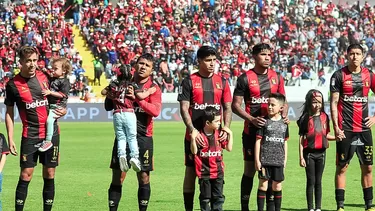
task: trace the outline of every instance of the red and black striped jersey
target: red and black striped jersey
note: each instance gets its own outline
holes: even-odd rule
[[[27,138],[36,139],[44,139],[46,135],[46,123],[48,116],[48,101],[46,97],[42,95],[42,90],[49,88],[49,81],[46,75],[40,71],[36,71],[36,76],[29,78],[24,78],[19,74],[17,75],[7,83],[6,90],[5,105],[10,106],[14,106],[15,103],[18,109],[21,120],[23,125],[23,129],[22,136]],[[55,128],[55,134],[57,131],[57,123],[54,128]]]
[[[189,101],[190,103],[189,113],[191,117],[194,127],[199,129],[203,128],[203,122],[200,117],[203,115],[203,112],[206,107],[214,107],[218,110],[222,110],[222,105],[225,103],[232,102],[232,98],[230,88],[228,81],[224,78],[214,73],[211,77],[203,77],[197,72],[184,79],[181,84],[178,97],[178,101]],[[190,136],[188,130],[186,132],[185,138],[190,141]]]
[[[369,115],[368,108],[368,97],[370,89],[374,92],[375,88],[374,74],[366,68],[362,67],[360,73],[353,73],[349,71],[348,67],[345,67],[337,71],[332,75],[330,83],[330,89],[331,93],[339,92],[340,97],[338,104],[338,124],[339,128],[345,131],[356,132],[361,132],[366,131],[371,129],[365,125],[366,120],[365,119]]]
[[[324,149],[328,148],[328,142],[327,135],[330,131],[329,123],[329,119],[327,114],[323,112],[321,112],[319,116],[311,116],[305,117],[306,119],[299,126],[299,135],[303,137],[302,142],[303,148],[306,149],[317,150]]]
[[[153,118],[158,116],[160,114],[161,110],[161,91],[159,87],[152,82],[151,77],[146,83],[142,84],[137,84],[139,88],[135,91],[139,90],[143,90],[147,89],[151,87],[155,87],[156,91],[143,100],[138,100],[136,99],[133,104],[135,112],[137,119],[137,135],[142,136],[152,137],[153,133]]]
[[[245,107],[245,111],[249,114],[254,117],[267,116],[268,110],[268,98],[271,93],[280,93],[285,95],[284,80],[279,74],[274,71],[269,69],[267,74],[257,74],[254,70],[250,70],[240,76],[237,80],[237,84],[233,96],[240,96],[244,97]],[[249,127],[255,127],[248,121],[244,121],[244,132],[249,135]]]
[[[194,158],[195,158],[195,168],[198,178],[203,179],[210,179],[223,178],[224,176],[223,148],[225,150],[227,142],[223,142],[219,143],[218,138],[219,140],[219,132],[217,129],[214,134],[208,135],[203,132],[201,132],[206,147],[203,148],[199,146],[197,154]]]

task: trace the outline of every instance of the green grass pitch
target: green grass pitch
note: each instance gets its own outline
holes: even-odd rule
[[[111,172],[109,165],[114,136],[112,123],[91,123],[61,123],[61,134],[60,164],[56,172],[56,196],[53,210],[64,211],[107,211],[107,192],[111,179]],[[178,211],[183,210],[182,187],[184,172],[183,142],[184,132],[183,122],[156,122],[154,126],[154,161],[155,171],[151,173],[151,197],[149,205],[149,211]],[[283,186],[283,194],[282,209],[290,211],[306,211],[305,188],[306,181],[304,169],[299,167],[298,146],[298,130],[296,125],[293,121],[290,125],[289,153]],[[231,127],[235,135],[233,152],[225,152],[224,159],[226,166],[224,192],[226,199],[224,206],[224,210],[239,210],[240,181],[243,173],[242,148],[241,137],[243,124],[239,122],[233,122]],[[4,211],[14,210],[14,196],[19,174],[19,157],[8,155],[4,171],[2,200]],[[358,161],[356,157],[352,160],[347,176],[346,201],[346,210],[350,211],[363,210],[363,199]],[[327,158],[325,170],[323,177],[323,210],[335,210],[334,185],[335,159],[335,143],[331,141],[331,145],[327,152]],[[35,211],[42,210],[42,193],[43,181],[41,175],[41,166],[39,163],[35,170],[33,179],[29,187],[28,195],[25,207],[25,211]],[[134,211],[138,210],[137,199],[137,183],[135,174],[131,169],[124,183],[122,199],[118,210],[125,210]],[[251,210],[256,210],[256,200],[257,180],[255,180],[251,198]],[[18,150],[20,149],[19,140],[21,129],[20,123],[15,126],[15,138]],[[198,189],[196,189],[195,202],[195,210],[199,210]],[[1,131],[5,131],[5,127],[2,123]]]

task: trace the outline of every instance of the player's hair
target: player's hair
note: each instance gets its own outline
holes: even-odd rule
[[[221,116],[220,110],[218,110],[214,107],[208,106],[204,111],[204,113],[202,117],[203,123],[204,126],[206,124],[206,120],[207,121],[211,123],[214,120],[215,116]]]
[[[272,93],[269,95],[269,99],[272,98],[276,99],[281,105],[284,105],[286,101],[286,98],[283,94],[279,93]]]
[[[122,64],[121,65],[119,69],[119,70],[121,74],[117,77],[119,78],[117,78],[119,82],[123,82],[127,81],[129,82],[132,78],[131,69],[130,65],[126,65]]]
[[[360,49],[362,53],[363,54],[364,54],[364,50],[362,46],[360,44],[356,43],[349,45],[347,49],[347,53],[348,53],[353,49]]]
[[[270,45],[265,43],[260,43],[258,44],[254,46],[253,45],[252,51],[252,55],[254,55],[254,56],[259,54],[260,53],[265,50],[269,50],[271,51],[272,49]]]
[[[23,46],[18,50],[18,54],[20,58],[20,60],[24,60],[25,59],[31,55],[35,53],[36,54],[38,55],[38,51],[35,47],[27,46]]]
[[[321,96],[322,100],[322,107],[321,112],[325,113],[328,116],[325,112],[324,105],[324,99],[323,95],[320,91],[315,89],[310,89],[312,90],[309,90],[305,97],[305,103],[303,104],[303,108],[301,114],[301,115],[297,121],[297,124],[298,126],[304,128],[302,129],[306,129],[309,118],[312,114],[312,103],[313,99],[319,96]]]
[[[148,53],[142,55],[137,59],[136,63],[137,63],[141,60],[139,59],[144,59],[148,61],[152,62],[153,66],[155,61],[155,60],[153,55],[152,55]]]
[[[63,57],[55,59],[53,59],[51,63],[51,65],[54,65],[56,63],[61,63],[62,67],[62,70],[65,71],[65,75],[67,75],[71,73],[72,71],[72,67],[71,63],[67,58]]]
[[[217,56],[217,50],[214,48],[210,46],[203,46],[199,48],[197,52],[197,58],[199,59],[203,59],[210,56]]]

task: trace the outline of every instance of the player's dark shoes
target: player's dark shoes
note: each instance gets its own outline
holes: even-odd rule
[[[371,207],[371,208],[364,210],[367,211],[375,211],[375,207]]]
[[[120,170],[124,172],[126,172],[130,169],[129,168],[126,157],[124,156],[120,156],[119,158]]]
[[[130,163],[134,171],[139,172],[141,171],[141,164],[139,160],[140,159],[135,158],[131,158],[130,161]]]
[[[38,149],[40,152],[44,152],[50,149],[53,145],[54,144],[50,141],[43,141],[42,144]]]

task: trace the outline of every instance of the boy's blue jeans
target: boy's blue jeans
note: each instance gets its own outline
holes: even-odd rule
[[[137,140],[136,136],[137,132],[137,121],[136,116],[134,112],[118,112],[113,114],[113,120],[115,133],[118,141],[118,155],[121,156],[126,156],[126,147],[127,143],[129,145],[130,153],[130,157],[138,158],[139,154],[139,152]]]
[[[54,122],[56,121],[55,117],[58,116],[53,111],[59,107],[55,104],[51,104],[49,105],[50,109],[49,110],[49,114],[47,120],[47,128],[46,137],[46,141],[51,141],[52,139],[53,134],[54,130]]]

